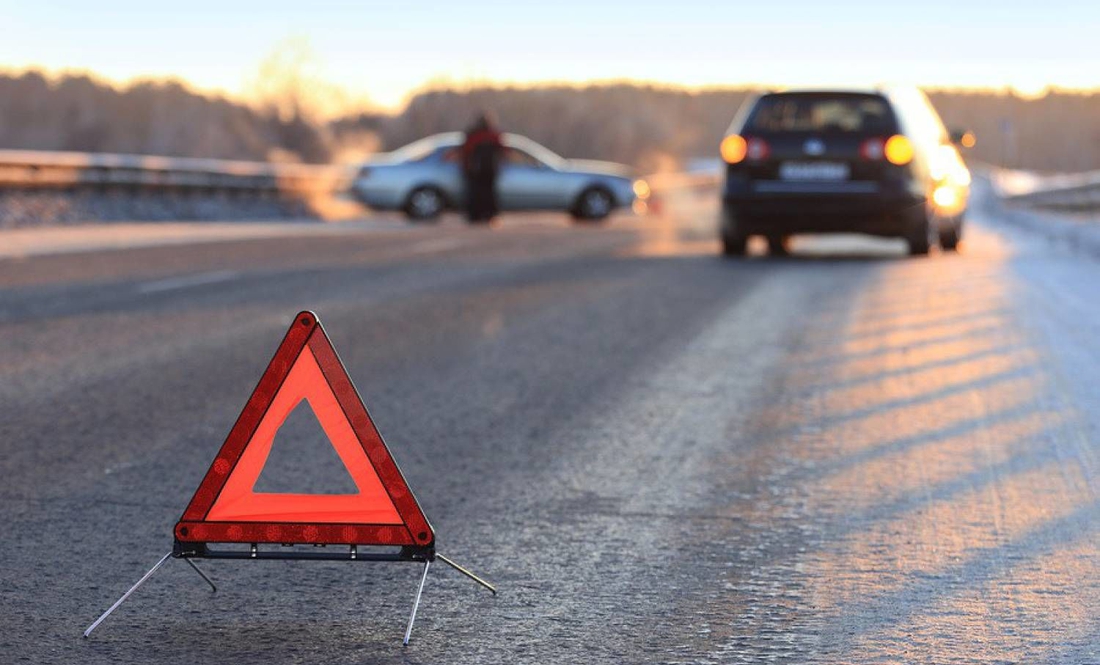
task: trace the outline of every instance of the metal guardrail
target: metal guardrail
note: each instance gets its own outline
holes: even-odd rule
[[[306,195],[336,192],[348,189],[357,172],[356,166],[313,165],[118,154],[45,151],[0,150],[0,188],[29,189],[72,189],[81,187],[183,191],[282,193]],[[1066,210],[1100,210],[1100,172],[1046,176],[1002,169],[993,171],[992,177],[1000,197],[1006,201],[1033,207]],[[713,187],[720,179],[720,173],[709,168],[701,171],[648,175],[646,179],[655,191]]]
[[[1100,171],[1044,176],[1019,171],[999,170],[992,174],[994,184],[1000,197],[1007,202],[1038,208],[1068,211],[1100,211]]]
[[[338,191],[349,187],[357,172],[357,166],[313,165],[102,153],[46,151],[0,150],[0,188],[71,188],[76,186],[228,190],[260,190],[311,193]],[[654,174],[644,177],[655,190],[681,189],[713,186],[719,179],[719,171],[709,170]]]
[[[356,172],[355,167],[293,164],[117,154],[38,151],[0,150],[0,188],[31,189],[72,189],[81,187],[183,191],[313,194],[337,191],[348,187]]]

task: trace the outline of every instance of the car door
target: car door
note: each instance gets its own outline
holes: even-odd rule
[[[466,197],[465,186],[462,168],[461,148],[457,146],[447,146],[440,149],[430,167],[430,171],[424,174],[424,178],[441,189],[452,206],[461,207],[465,205]]]
[[[512,146],[505,146],[498,183],[498,197],[502,208],[508,210],[522,210],[543,209],[555,207],[562,186],[560,173],[538,159],[526,151]]]

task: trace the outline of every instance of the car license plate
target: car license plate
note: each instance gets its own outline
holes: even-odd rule
[[[779,173],[780,179],[795,181],[839,181],[848,180],[850,173],[849,166],[843,163],[827,162],[785,162],[780,165]]]

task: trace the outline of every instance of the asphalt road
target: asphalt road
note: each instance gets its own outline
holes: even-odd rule
[[[977,210],[961,253],[909,260],[899,244],[834,238],[803,242],[791,259],[718,259],[709,201],[685,196],[661,218],[619,219],[602,228],[571,228],[556,217],[510,218],[492,230],[445,224],[0,260],[0,516],[6,545],[0,563],[0,661],[7,663],[761,663],[1096,663],[1100,657],[1100,270],[1096,257],[1010,230],[989,211]],[[293,316],[300,308],[317,311],[436,530],[440,550],[500,585],[495,598],[443,566],[432,568],[410,647],[399,644],[420,570],[414,564],[207,562],[220,591],[213,595],[183,562],[172,561],[86,641],[81,631],[171,546],[171,530]],[[342,473],[321,441],[278,438],[266,487],[288,490],[336,485]]]

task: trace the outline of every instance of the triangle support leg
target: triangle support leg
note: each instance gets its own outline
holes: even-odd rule
[[[426,580],[430,564],[430,560],[425,560],[423,572],[421,577],[412,608],[407,628],[404,636],[403,645],[407,646],[409,643],[419,604]]]
[[[193,570],[206,581],[211,588],[212,592],[216,592],[217,588],[213,581],[188,557],[182,557],[185,562],[188,563]]]
[[[163,556],[160,560],[109,608],[95,621],[84,631],[83,635],[86,639],[96,627],[101,623],[115,610],[135,591],[155,573],[159,569],[164,565],[173,553],[169,552]]]
[[[436,557],[462,574],[489,590],[495,596],[497,592],[496,589],[493,585],[479,577],[470,571],[444,556],[442,554],[436,553]]]

